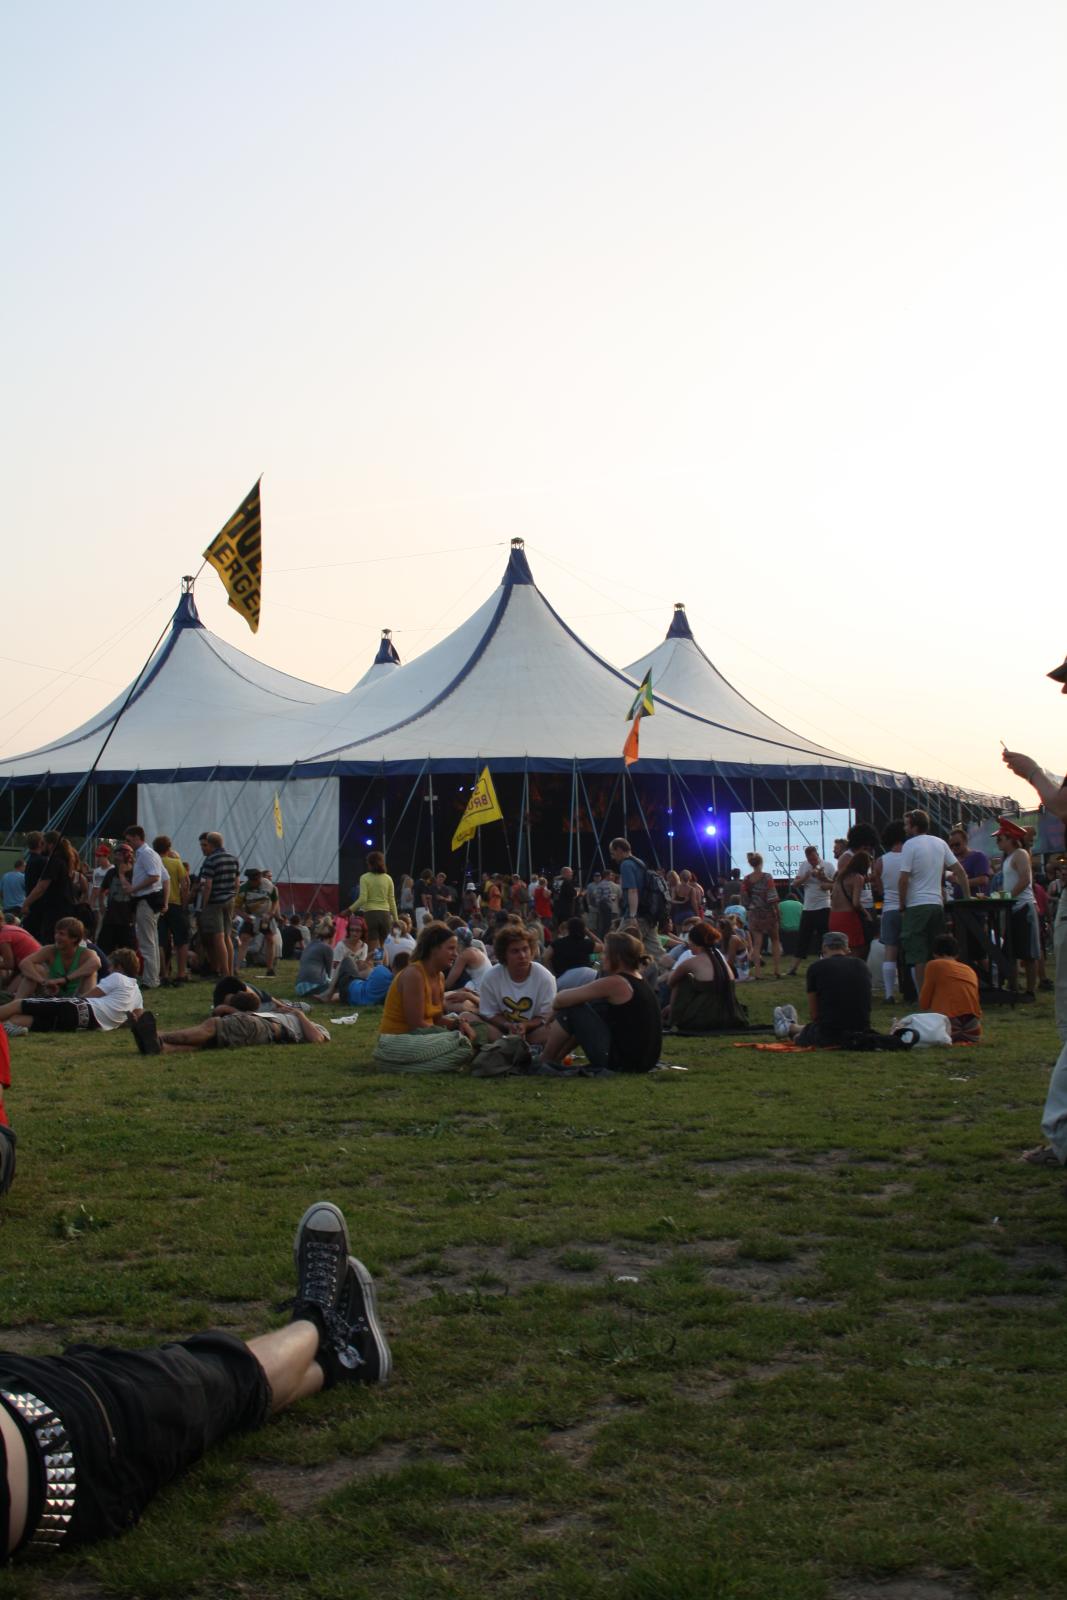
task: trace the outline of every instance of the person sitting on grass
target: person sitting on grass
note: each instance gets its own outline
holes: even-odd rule
[[[505,1035],[523,1038],[529,1044],[543,1044],[547,1036],[553,1000],[557,990],[556,978],[534,959],[537,937],[530,929],[508,923],[495,937],[494,948],[497,964],[481,982],[478,999],[481,1019],[488,1025],[490,1039],[495,1040]]]
[[[788,1039],[803,1047],[829,1047],[842,1045],[853,1035],[870,1031],[872,979],[866,962],[850,954],[849,931],[831,929],[822,939],[822,957],[809,967],[806,977],[810,1021],[802,1026],[792,1005],[775,1006],[773,1016],[775,1034],[780,1039]]]
[[[338,1207],[322,1200],[309,1207],[298,1225],[294,1247],[297,1285],[289,1324],[245,1342],[228,1332],[207,1332],[146,1350],[75,1345],[58,1357],[28,1357],[0,1351],[0,1548],[8,1554],[63,1551],[122,1533],[135,1524],[157,1492],[224,1438],[262,1426],[273,1413],[340,1383],[384,1384],[392,1372],[392,1355],[378,1319],[375,1286],[366,1266],[352,1255],[346,1222]]]
[[[701,1034],[721,1030],[738,1030],[748,1027],[747,1009],[737,1000],[734,974],[720,948],[721,938],[719,931],[707,922],[697,921],[689,927],[687,940],[691,956],[674,964],[667,980],[669,1001],[665,1020],[677,1031],[688,1034]]]
[[[69,998],[87,994],[95,987],[101,967],[100,956],[86,942],[86,931],[82,922],[72,917],[57,919],[54,932],[54,942],[43,946],[25,957],[19,964],[20,977],[16,982],[12,992],[15,997]]]
[[[42,949],[40,943],[19,924],[13,915],[0,912],[0,989],[13,994],[15,984],[19,981],[21,961]]]
[[[331,1041],[329,1031],[314,1022],[301,1010],[285,1001],[273,1000],[273,1010],[262,1011],[257,993],[245,991],[233,995],[231,1001],[216,1006],[211,1016],[195,1026],[160,1033],[154,1012],[144,1011],[131,1025],[136,1047],[143,1056],[260,1045],[325,1044]]]
[[[957,941],[950,934],[936,936],[933,942],[933,956],[926,966],[923,986],[919,999],[919,1010],[942,1013],[949,1021],[952,1043],[979,1044],[982,1033],[978,978],[974,969],[960,961]]]
[[[555,1016],[548,1030],[538,1070],[546,1075],[565,1072],[564,1059],[577,1044],[585,1052],[591,1074],[647,1072],[658,1063],[662,1041],[662,1024],[659,1004],[652,984],[640,975],[646,952],[640,940],[629,933],[612,932],[605,936],[601,974],[589,983],[559,992],[551,1004]]]
[[[301,955],[295,986],[297,996],[311,1000],[323,998],[331,987],[334,971],[332,938],[334,926],[333,918],[327,915],[316,924],[312,941],[308,943]],[[338,974],[348,981],[358,976],[354,960],[349,960],[347,967]]]
[[[118,949],[110,955],[112,971],[86,993],[69,997],[37,998],[22,998],[0,1007],[0,1024],[12,1024],[5,1030],[13,1034],[26,1030],[45,1032],[110,1031],[122,1025],[129,1016],[138,1016],[144,1003],[137,981],[140,969],[139,956],[131,949]]]
[[[443,922],[424,922],[410,963],[394,977],[385,1000],[378,1040],[373,1059],[384,1072],[449,1072],[466,1067],[472,1061],[475,1033],[471,1021],[465,1016],[445,1011],[444,977],[456,960],[459,946],[454,931]]]

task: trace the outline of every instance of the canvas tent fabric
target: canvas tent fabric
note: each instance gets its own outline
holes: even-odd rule
[[[339,786],[335,777],[289,781],[261,780],[204,780],[182,783],[138,784],[137,818],[150,837],[166,833],[181,856],[195,869],[202,856],[198,835],[207,829],[222,831],[228,848],[237,854],[243,866],[269,870],[276,884],[314,884],[335,882],[339,831]],[[278,797],[283,826],[282,838],[278,838],[274,818],[274,795]]]
[[[621,758],[626,712],[635,692],[632,679],[594,653],[557,614],[536,585],[520,540],[515,540],[501,586],[448,637],[368,691],[314,709],[301,720],[322,726],[324,739],[294,770],[303,775],[331,762],[342,775],[371,772],[376,768],[414,772],[428,759],[436,770],[469,770],[476,761],[488,761],[495,770],[564,770],[577,761],[588,770],[615,770]],[[908,777],[821,748],[771,721],[737,695],[709,715],[677,703],[653,683],[656,713],[642,723],[640,771],[697,770],[713,773],[836,779],[905,787]]]
[[[713,721],[727,723],[756,738],[787,739],[795,746],[807,749],[816,757],[830,755],[829,751],[786,728],[760,710],[731,685],[699,646],[692,632],[683,602],[676,605],[665,639],[654,649],[625,668],[627,675],[639,682],[651,672],[653,691]]]
[[[401,665],[401,659],[391,639],[391,630],[383,629],[379,648],[370,666],[352,688],[357,689],[363,688],[388,675]]]
[[[108,744],[95,778],[101,782],[122,781],[135,771],[145,780],[246,773],[251,766],[292,761],[294,739],[288,728],[305,712],[340,698],[337,692],[300,680],[253,659],[208,630],[199,617],[191,589],[181,595],[168,635],[152,656]],[[49,773],[54,781],[80,777],[91,768],[129,692],[128,687],[101,712],[65,736],[25,755],[0,761],[0,782]]]

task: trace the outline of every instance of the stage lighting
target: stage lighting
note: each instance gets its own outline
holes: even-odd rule
[[[372,837],[366,837],[364,842],[367,847],[372,846],[374,841]]]
[[[708,837],[715,836],[717,830],[715,824],[706,824],[704,831]]]
[[[675,834],[673,829],[667,829],[667,838],[674,838]]]

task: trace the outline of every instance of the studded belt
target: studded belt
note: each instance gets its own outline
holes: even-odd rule
[[[28,1541],[29,1548],[54,1549],[61,1545],[71,1525],[77,1489],[75,1461],[68,1434],[62,1421],[47,1403],[29,1391],[15,1392],[0,1390],[0,1397],[18,1413],[31,1428],[40,1452],[45,1476],[43,1507],[38,1522]]]

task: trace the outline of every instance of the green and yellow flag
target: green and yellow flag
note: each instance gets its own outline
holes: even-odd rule
[[[486,765],[472,791],[466,808],[453,837],[452,851],[458,850],[473,837],[478,827],[487,822],[503,819],[489,770]]]
[[[652,692],[652,685],[651,670],[645,676],[627,714],[627,720],[655,714]]]
[[[229,606],[242,615],[254,633],[258,631],[261,600],[261,509],[259,479],[251,492],[204,552],[205,559],[216,569],[227,591]]]

